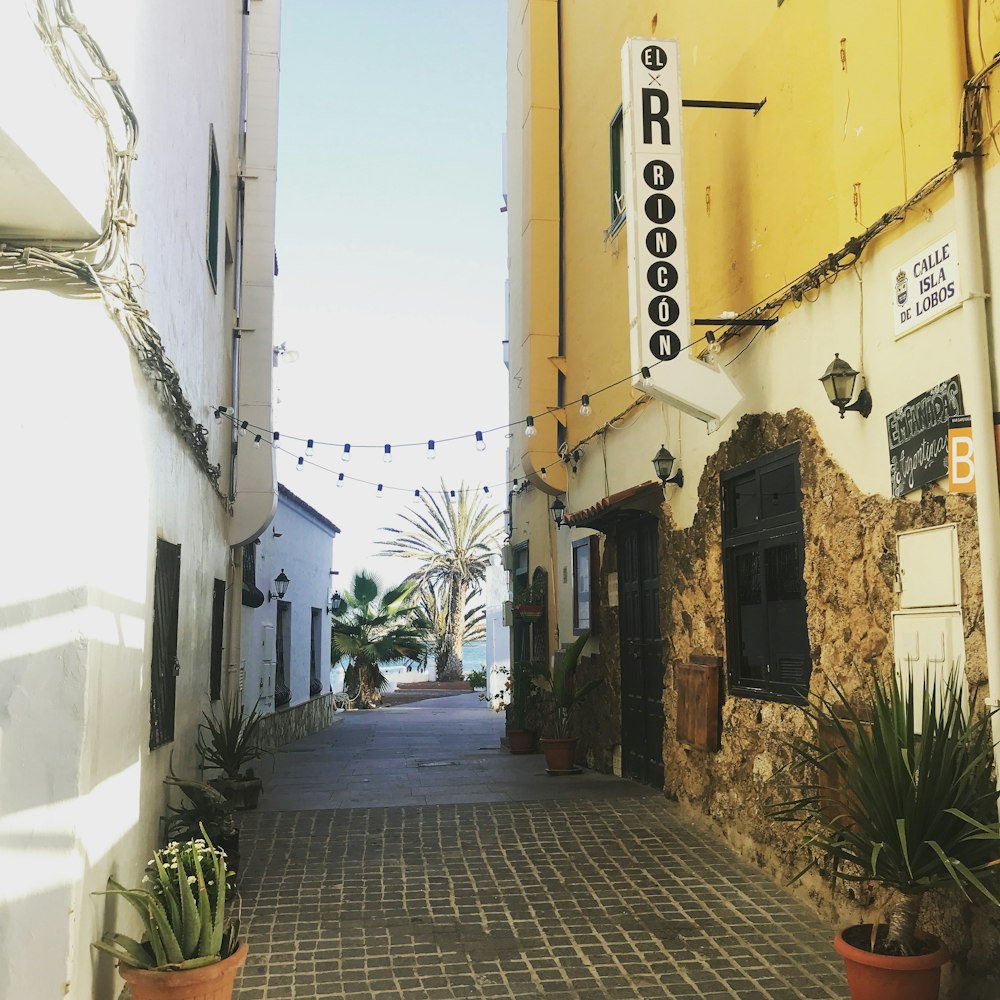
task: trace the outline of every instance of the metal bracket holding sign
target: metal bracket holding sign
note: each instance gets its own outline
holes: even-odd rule
[[[725,372],[692,356],[686,348],[691,325],[684,216],[679,47],[677,40],[630,38],[622,48],[624,186],[626,215],[629,219],[628,252],[631,360],[635,387],[707,422],[724,420],[739,404],[743,395]]]

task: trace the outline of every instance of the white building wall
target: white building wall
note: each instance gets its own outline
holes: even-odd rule
[[[484,591],[484,598],[486,617],[486,647],[487,695],[492,705],[494,696],[504,691],[510,665],[510,627],[504,623],[503,616],[504,603],[509,599],[509,586],[508,572],[502,567],[500,555],[493,555],[486,576]]]
[[[271,526],[260,538],[256,556],[257,587],[266,594],[274,591],[274,580],[283,571],[290,581],[284,600],[290,607],[291,617],[288,679],[291,695],[287,708],[310,700],[310,662],[313,608],[319,610],[318,674],[324,694],[330,691],[330,617],[328,612],[332,576],[334,531],[283,491],[278,500],[277,512]],[[243,648],[245,667],[244,703],[249,711],[259,700],[261,711],[273,711],[274,675],[273,638],[277,620],[278,601],[266,600],[259,609],[243,608]]]
[[[230,515],[161,404],[158,394],[100,300],[70,285],[0,271],[0,325],[9,349],[0,376],[9,477],[0,499],[0,512],[10,532],[0,582],[0,989],[0,997],[112,998],[121,990],[110,958],[96,958],[89,945],[107,929],[137,931],[125,908],[92,893],[104,888],[109,874],[134,885],[160,836],[166,800],[163,782],[171,758],[177,774],[196,774],[195,733],[208,699],[213,580],[226,580],[228,614],[237,607],[228,543]],[[196,3],[108,5],[101,0],[75,0],[75,13],[89,28],[122,81],[138,120],[139,140],[131,187],[138,221],[130,241],[141,302],[158,330],[197,421],[208,425],[208,457],[223,466],[222,489],[227,487],[229,434],[209,417],[209,407],[230,397],[231,292],[223,285],[225,232],[233,230],[240,77],[241,5]],[[91,127],[85,110],[77,102],[51,101],[41,91],[66,86],[57,74],[38,75],[37,40],[23,25],[35,4],[11,3],[0,8],[0,38],[25,37],[26,45],[5,54],[5,69],[21,83],[0,109],[0,131],[14,102],[31,106],[40,144],[59,136],[63,160],[44,180],[57,187],[68,175],[66,198],[91,219],[95,189],[79,189],[81,180],[104,184],[107,169],[92,170],[101,145],[63,141]],[[158,537],[181,546],[175,737],[171,744],[149,751],[153,570]],[[206,264],[209,126],[215,130],[221,176],[220,287],[213,290]],[[0,140],[0,185],[6,195],[31,186],[26,172],[6,172]],[[0,244],[15,228],[0,196]],[[279,0],[256,0],[250,12],[277,9]],[[56,106],[63,118],[46,117],[41,109]],[[18,233],[33,227],[21,214]],[[69,243],[77,229],[63,229]]]

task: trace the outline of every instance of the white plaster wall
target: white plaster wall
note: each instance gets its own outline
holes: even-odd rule
[[[271,525],[263,534],[257,547],[257,586],[266,594],[274,589],[274,580],[283,569],[290,582],[284,600],[291,605],[291,630],[289,684],[291,695],[289,708],[309,700],[310,673],[311,609],[318,608],[321,612],[319,674],[324,693],[330,691],[330,617],[327,611],[332,590],[333,546],[334,535],[329,528],[285,496],[280,496],[275,517]],[[266,601],[259,609],[243,608],[244,657],[246,665],[244,702],[248,709],[269,692],[273,692],[273,666],[265,666],[267,650],[263,643],[264,624],[277,624],[277,601]]]
[[[484,594],[486,625],[486,643],[487,695],[492,704],[493,696],[504,689],[510,665],[510,627],[503,624],[503,603],[509,599],[509,580],[507,571],[503,569],[499,555],[493,555],[486,574]]]
[[[195,774],[194,732],[208,701],[213,580],[227,580],[230,610],[236,605],[227,539],[229,516],[159,405],[158,399],[98,301],[66,297],[53,288],[30,288],[0,293],[0,327],[5,333],[8,361],[0,369],[9,478],[0,498],[0,513],[9,533],[0,590],[0,868],[0,997],[111,998],[121,989],[110,958],[96,958],[89,945],[104,929],[137,930],[124,910],[91,893],[104,887],[109,872],[132,885],[159,839],[160,818],[165,812],[164,776],[171,753],[177,774]],[[100,0],[76,0],[76,14],[90,26],[132,99],[140,125],[139,154],[132,175],[138,222],[131,245],[142,276],[142,295],[199,420],[210,424],[209,455],[227,468],[227,434],[208,417],[209,406],[229,396],[229,321],[226,289],[213,290],[205,262],[209,125],[214,125],[230,233],[239,90],[240,5],[200,3],[109,5]],[[175,738],[173,744],[149,752],[149,696],[154,562],[157,537],[182,545]],[[0,10],[0,34],[12,8]]]

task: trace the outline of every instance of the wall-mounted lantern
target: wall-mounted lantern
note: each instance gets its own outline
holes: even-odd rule
[[[835,354],[835,358],[827,368],[820,380],[823,384],[831,404],[838,407],[842,420],[846,411],[858,412],[865,418],[869,417],[872,407],[871,396],[866,388],[861,388],[855,403],[849,404],[853,397],[856,380],[861,373],[853,369],[851,365],[839,358],[839,354]]]
[[[280,600],[284,598],[290,582],[283,569],[282,569],[274,581],[275,592],[268,591],[268,603],[273,599]]]
[[[675,457],[662,445],[652,460],[655,472],[663,487],[669,484],[674,484],[681,488],[684,482],[683,471],[679,468],[674,474]]]

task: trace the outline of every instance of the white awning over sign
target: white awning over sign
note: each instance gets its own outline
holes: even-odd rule
[[[649,368],[650,378],[644,381],[637,375],[634,384],[646,392],[707,422],[723,420],[739,403],[743,396],[723,370],[698,360],[687,347],[692,340],[684,218],[679,47],[676,40],[631,38],[622,48],[623,110],[623,173],[627,222],[631,348],[633,371]]]

